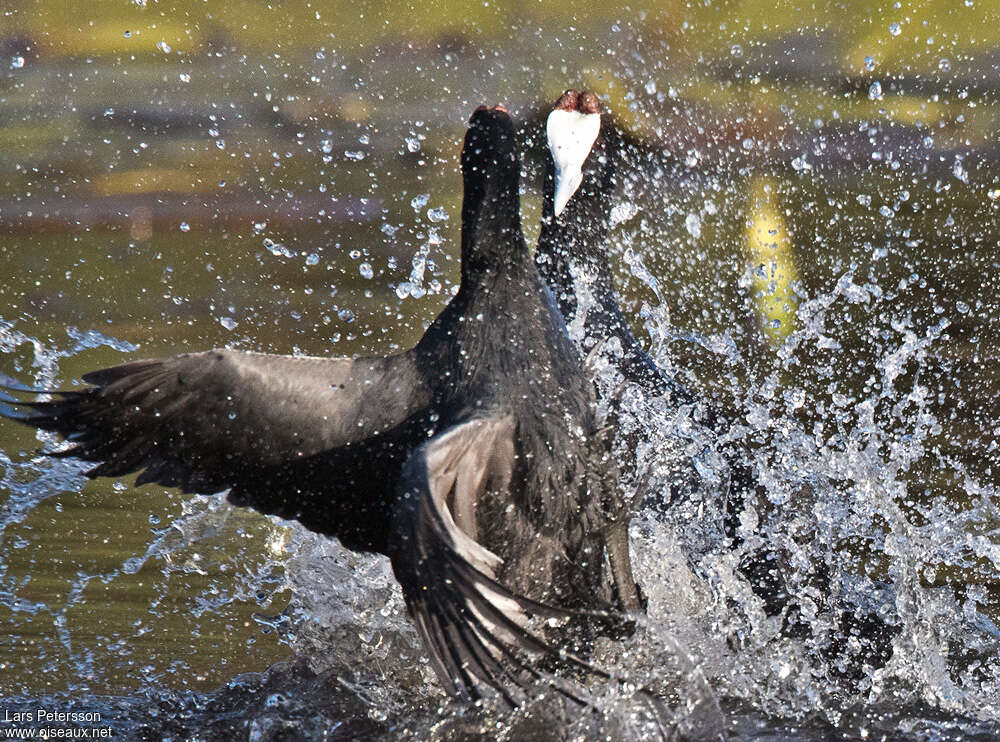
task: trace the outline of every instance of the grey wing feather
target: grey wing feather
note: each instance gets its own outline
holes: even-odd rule
[[[474,418],[449,428],[416,450],[404,465],[393,520],[394,536],[390,557],[405,598],[441,682],[453,694],[478,699],[484,687],[491,687],[514,706],[524,698],[526,682],[542,677],[535,665],[540,658],[558,656],[594,672],[586,662],[558,651],[532,631],[529,625],[534,617],[571,619],[578,613],[548,606],[514,594],[495,580],[495,571],[502,560],[475,540],[474,522],[470,522],[478,498],[509,485],[514,466],[513,419],[507,416]],[[454,513],[465,513],[465,521],[460,528]]]
[[[237,484],[250,471],[286,466],[336,448],[350,445],[393,428],[429,404],[430,394],[411,353],[359,359],[295,357],[217,350],[157,360],[142,360],[86,374],[82,379],[93,387],[55,393],[50,401],[18,402],[5,395],[0,415],[40,428],[58,432],[75,445],[61,453],[99,463],[92,475],[117,476],[144,469],[139,481],[182,487],[187,491],[214,492]],[[6,388],[24,394],[24,388]]]

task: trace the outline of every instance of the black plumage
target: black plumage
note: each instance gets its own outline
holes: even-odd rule
[[[768,543],[749,549],[741,536],[740,521],[749,501],[758,500],[764,495],[753,469],[751,451],[729,437],[734,418],[705,399],[696,396],[657,366],[634,336],[621,311],[614,288],[608,256],[610,222],[622,139],[612,117],[592,93],[569,90],[562,95],[550,115],[541,232],[535,257],[539,269],[568,322],[582,322],[587,351],[616,339],[622,353],[606,354],[624,380],[639,385],[647,395],[663,396],[673,409],[690,404],[701,423],[723,442],[719,448],[728,469],[724,530],[734,550],[742,552],[738,567],[769,615],[784,614],[783,630],[790,635],[805,636],[812,630],[800,615],[785,572],[791,569],[786,554]],[[840,630],[823,650],[824,656],[837,659],[838,672],[852,676],[864,665],[883,666],[892,654],[892,642],[899,629],[880,616],[847,603],[830,602]],[[831,581],[828,564],[811,564],[812,596],[825,594]],[[637,449],[637,440],[627,440],[620,468],[634,479],[643,477],[643,472],[629,471],[639,463],[629,452]],[[583,293],[589,294],[585,317],[578,317]]]
[[[635,585],[620,546],[627,524],[603,439],[595,430],[592,393],[559,313],[542,284],[522,234],[519,213],[519,162],[511,118],[501,109],[480,109],[472,116],[463,149],[462,282],[459,291],[413,349],[391,357],[304,358],[219,350],[134,362],[84,375],[89,388],[55,393],[50,401],[27,401],[6,394],[0,415],[62,435],[73,445],[58,454],[96,462],[89,476],[117,476],[139,470],[139,480],[205,493],[228,489],[231,502],[301,522],[308,528],[340,539],[347,548],[388,554],[408,606],[443,684],[454,694],[476,697],[489,685],[516,702],[520,686],[537,674],[538,655],[573,657],[580,623],[602,627],[593,614],[616,606],[637,608]],[[563,617],[564,631],[549,627],[536,634],[530,625],[532,617]]]
[[[599,118],[599,128],[595,127],[596,136],[590,148],[580,152],[580,183],[556,215],[556,167],[551,144],[546,151],[541,228],[536,253],[536,262],[539,272],[553,293],[565,318],[575,321],[578,309],[578,292],[586,289],[593,301],[583,321],[585,339],[594,344],[617,338],[623,351],[616,365],[625,380],[638,383],[655,394],[668,394],[674,406],[694,402],[696,396],[675,380],[662,372],[634,336],[618,302],[608,256],[608,238],[621,142],[621,135],[610,114],[602,110],[596,96],[592,93],[569,90],[560,97],[554,110]]]
[[[690,404],[699,422],[721,439],[727,435],[732,421],[708,400],[699,397],[658,367],[633,334],[619,304],[610,269],[608,236],[622,138],[610,113],[604,111],[594,93],[568,90],[558,100],[548,122],[549,147],[547,151],[541,227],[535,262],[568,322],[582,322],[586,353],[613,340],[620,344],[621,353],[607,355],[624,381],[638,384],[647,395],[664,396],[673,410]],[[728,468],[728,488],[725,506],[725,531],[739,546],[738,525],[748,495],[758,489],[748,451],[731,442],[720,448]],[[787,603],[785,584],[777,570],[780,563],[771,553],[749,554],[740,566],[770,613],[778,613]],[[634,460],[622,462],[623,470],[639,465]],[[586,291],[590,299],[583,307],[579,296]],[[576,316],[585,309],[585,318]],[[627,449],[636,449],[635,441]]]

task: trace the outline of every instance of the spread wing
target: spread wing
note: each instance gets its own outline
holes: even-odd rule
[[[390,554],[396,577],[401,584],[406,602],[441,682],[451,694],[479,699],[483,687],[492,687],[514,706],[523,698],[526,683],[543,677],[536,660],[555,655],[594,672],[588,663],[554,649],[529,628],[535,617],[569,619],[580,614],[543,605],[516,595],[497,582],[494,573],[502,560],[475,540],[476,502],[482,497],[505,490],[511,479],[515,459],[513,419],[507,416],[478,417],[450,427],[416,450],[404,465],[393,520],[395,536]],[[574,694],[552,677],[544,677],[566,694]]]
[[[92,387],[52,393],[51,401],[19,401],[6,393],[0,400],[0,415],[35,427],[60,433],[73,445],[56,455],[77,457],[96,464],[89,476],[119,476],[141,470],[138,484],[153,482],[190,492],[213,493],[232,487],[237,503],[293,518],[315,507],[317,497],[335,495],[338,482],[350,490],[374,477],[363,470],[377,468],[369,456],[384,455],[404,461],[405,452],[420,443],[419,417],[430,401],[430,392],[410,352],[390,357],[322,358],[280,356],[225,350],[215,350],[156,360],[142,360],[86,374],[83,378]],[[23,399],[25,388],[8,384],[6,388]],[[337,535],[335,527],[306,526]]]

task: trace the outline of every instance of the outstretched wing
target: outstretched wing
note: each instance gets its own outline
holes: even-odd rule
[[[74,445],[59,454],[96,462],[90,476],[118,476],[142,470],[138,483],[154,482],[192,492],[210,493],[241,484],[245,478],[264,470],[282,468],[392,430],[427,406],[431,396],[410,352],[394,356],[351,359],[278,356],[229,350],[216,350],[156,360],[143,360],[89,373],[82,378],[93,387],[54,393],[50,401],[18,401],[6,394],[0,402],[0,415],[42,429],[56,431]],[[6,385],[8,390],[24,397],[24,387]]]
[[[514,465],[514,422],[509,416],[478,417],[450,427],[416,450],[404,465],[393,520],[395,537],[390,553],[394,571],[402,587],[406,602],[441,682],[451,694],[479,699],[483,687],[492,687],[514,706],[523,698],[525,683],[543,676],[535,666],[539,658],[556,655],[592,671],[587,663],[554,649],[529,628],[534,617],[571,619],[580,613],[560,610],[516,595],[497,582],[494,573],[502,560],[475,540],[476,503],[481,497],[502,491],[509,485]]]

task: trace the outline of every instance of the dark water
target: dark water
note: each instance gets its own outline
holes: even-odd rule
[[[437,688],[384,560],[350,554],[298,527],[156,487],[84,479],[79,465],[37,455],[55,442],[12,425],[0,426],[0,621],[0,697],[4,711],[98,712],[101,721],[58,722],[138,738],[664,738],[729,733],[747,739],[993,739],[1000,710],[997,460],[998,214],[995,76],[987,45],[945,55],[936,40],[926,73],[842,64],[854,37],[807,33],[741,35],[705,11],[687,31],[677,18],[594,19],[570,30],[526,12],[488,15],[472,34],[437,31],[355,47],[328,39],[332,20],[319,21],[290,48],[267,47],[261,17],[250,14],[257,38],[212,36],[199,25],[189,45],[171,39],[171,52],[73,51],[48,10],[36,21],[49,30],[3,36],[12,63],[0,59],[0,371],[30,384],[71,386],[88,369],[129,359],[225,345],[284,353],[387,353],[410,345],[447,300],[458,279],[459,149],[464,122],[475,104],[503,100],[525,124],[524,220],[530,236],[537,221],[541,119],[547,100],[567,84],[596,86],[632,133],[612,257],[626,308],[657,361],[738,415],[732,436],[750,445],[767,495],[750,507],[761,540],[777,546],[809,629],[789,639],[753,596],[719,530],[719,462],[700,460],[697,495],[661,516],[645,512],[633,529],[637,571],[650,600],[649,618],[624,649],[608,648],[607,660],[626,681],[593,688],[601,713],[539,705],[511,715],[449,703]],[[650,442],[645,456],[668,459],[700,434],[685,416],[667,416],[648,400],[633,400],[632,417]],[[891,656],[866,667],[854,654],[844,615],[879,615],[891,628]],[[159,8],[164,37],[186,23]]]

